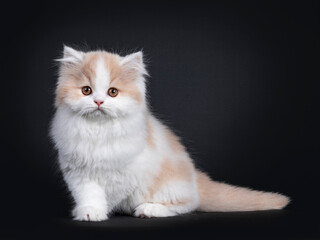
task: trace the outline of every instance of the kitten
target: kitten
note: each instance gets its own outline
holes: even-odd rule
[[[180,143],[179,138],[150,113],[146,97],[145,77],[147,73],[143,60],[142,51],[122,57],[116,54],[100,51],[89,52],[85,53],[65,46],[63,58],[58,60],[60,64],[59,78],[56,89],[56,97],[55,101],[56,111],[52,124],[50,134],[58,151],[59,164],[66,182],[75,202],[75,206],[72,213],[75,220],[88,221],[99,221],[106,220],[111,213],[116,212],[131,214],[137,217],[166,217],[196,211],[249,211],[275,209],[281,209],[288,204],[289,198],[279,194],[256,191],[213,181],[204,173],[195,168],[193,163],[184,146]]]

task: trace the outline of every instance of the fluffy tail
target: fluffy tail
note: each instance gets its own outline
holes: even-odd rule
[[[290,201],[288,197],[282,195],[277,193],[272,193],[252,190],[247,188],[238,187],[226,184],[213,181],[205,174],[197,170],[197,177],[198,191],[200,198],[200,202],[199,206],[197,210],[200,211],[209,212],[216,211],[220,212],[235,211],[255,211],[260,210],[281,209],[285,207]]]

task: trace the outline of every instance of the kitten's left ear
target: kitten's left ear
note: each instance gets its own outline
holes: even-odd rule
[[[120,63],[123,67],[129,71],[134,71],[142,75],[148,75],[143,60],[143,55],[142,51],[137,52],[132,54],[130,54],[124,57],[121,57],[120,62]]]

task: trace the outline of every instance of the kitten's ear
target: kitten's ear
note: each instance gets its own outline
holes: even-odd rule
[[[130,54],[124,57],[121,57],[120,62],[121,65],[126,69],[131,72],[134,71],[142,75],[148,75],[143,60],[143,55],[142,51],[137,52],[132,54]]]
[[[60,59],[55,60],[64,64],[76,64],[80,63],[83,59],[84,55],[84,53],[80,51],[78,51],[72,48],[65,45],[64,44],[63,57]]]

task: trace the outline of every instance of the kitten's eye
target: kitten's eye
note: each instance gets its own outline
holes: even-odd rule
[[[108,91],[108,95],[112,97],[116,97],[118,94],[118,90],[115,88],[110,88]]]
[[[82,88],[82,93],[85,95],[90,95],[92,93],[92,89],[88,86],[86,86]]]

